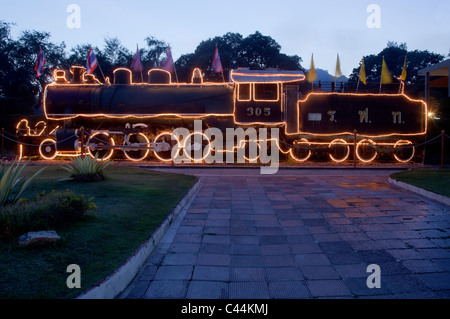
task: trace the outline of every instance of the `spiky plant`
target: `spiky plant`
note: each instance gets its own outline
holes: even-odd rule
[[[98,154],[93,158],[89,156],[82,157],[70,158],[72,164],[66,164],[61,167],[71,174],[69,179],[77,181],[99,181],[105,179],[104,170],[110,165],[111,161],[98,161]]]
[[[21,195],[28,187],[31,183],[46,167],[40,169],[23,183],[18,189],[14,195],[14,190],[20,183],[24,178],[22,175],[24,169],[28,165],[29,161],[22,164],[22,160],[15,160],[11,166],[7,167],[6,165],[0,164],[0,207],[4,206],[10,203],[15,203],[19,199]]]

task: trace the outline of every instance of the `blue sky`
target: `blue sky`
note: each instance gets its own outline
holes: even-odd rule
[[[312,52],[316,68],[328,69],[333,74],[336,62],[336,54],[339,52],[342,72],[348,76],[354,67],[357,67],[362,56],[380,52],[388,41],[406,42],[409,50],[427,50],[448,56],[450,48],[450,1],[446,0],[425,1],[421,0],[341,0],[337,1],[325,0],[306,1],[294,0],[228,0],[224,1],[212,0],[166,0],[162,1],[112,0],[17,0],[1,2],[0,20],[17,23],[13,28],[13,35],[17,36],[22,30],[28,29],[51,32],[53,42],[66,42],[68,48],[81,44],[89,43],[103,48],[104,37],[118,37],[127,48],[134,51],[137,43],[141,48],[145,44],[144,39],[150,35],[167,42],[171,45],[174,60],[182,54],[193,52],[201,41],[230,32],[236,32],[246,36],[257,31],[274,38],[282,47],[282,52],[291,55],[296,54],[302,57],[304,67],[309,68]],[[65,11],[69,4],[77,4],[81,10],[81,28],[68,28],[66,21],[70,14]],[[372,12],[367,12],[367,7],[371,4],[379,5],[381,28],[369,28],[366,21]]]

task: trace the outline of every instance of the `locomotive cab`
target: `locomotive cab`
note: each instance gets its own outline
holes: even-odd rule
[[[235,121],[238,123],[244,123],[279,124],[283,124],[284,120],[284,109],[286,105],[285,96],[285,88],[287,83],[303,81],[305,77],[301,71],[256,70],[238,69],[231,71],[231,78],[235,85],[234,109]]]

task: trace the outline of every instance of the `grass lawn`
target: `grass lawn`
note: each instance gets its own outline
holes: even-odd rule
[[[56,231],[61,238],[61,242],[45,248],[19,248],[15,242],[0,242],[0,298],[72,298],[99,282],[119,266],[146,240],[197,181],[197,177],[156,172],[133,167],[121,167],[112,165],[106,169],[107,181],[88,183],[62,182],[57,180],[68,176],[67,172],[57,166],[49,166],[34,182],[22,197],[31,198],[43,191],[70,189],[78,194],[84,194],[87,200],[92,197],[98,208],[86,220]],[[69,289],[66,285],[67,278],[70,274],[65,271],[70,264],[78,264],[81,269],[81,289]],[[29,166],[24,173],[29,177],[38,167]]]
[[[425,169],[423,170],[409,170],[395,173],[391,175],[391,178],[413,185],[438,194],[450,197],[450,169],[441,169],[435,170]]]

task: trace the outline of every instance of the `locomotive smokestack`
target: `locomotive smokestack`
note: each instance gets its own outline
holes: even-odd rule
[[[71,73],[73,77],[72,79],[72,83],[77,84],[84,83],[84,74],[86,73],[86,69],[84,67],[78,66],[73,66],[70,70]]]

